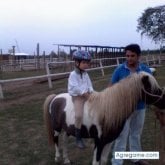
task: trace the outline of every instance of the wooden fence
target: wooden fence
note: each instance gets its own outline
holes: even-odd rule
[[[32,80],[36,80],[40,78],[45,78],[48,80],[48,84],[49,88],[52,88],[52,77],[64,76],[69,75],[70,72],[73,66],[73,61],[67,61],[63,62],[48,62],[46,65],[46,70],[47,74],[46,75],[34,76],[35,77],[18,78],[14,79],[0,80],[0,99],[4,99],[3,88],[3,86],[2,85],[6,83],[20,81]],[[88,71],[99,70],[101,70],[102,75],[104,75],[104,69],[106,68],[110,68],[118,66],[121,62],[122,63],[125,58],[126,57],[118,57],[114,58],[109,58],[95,59],[92,61],[93,65],[90,70],[89,68]],[[153,56],[152,58],[148,58],[147,56],[143,57],[142,56],[142,61],[150,66],[153,65],[160,65],[162,60],[164,60],[164,56]],[[70,70],[64,71],[66,72],[56,73],[51,73],[51,69],[54,64],[56,66],[58,65],[67,66],[65,65],[70,64],[69,66]],[[112,61],[114,62],[110,64],[106,62],[108,61],[108,60]]]

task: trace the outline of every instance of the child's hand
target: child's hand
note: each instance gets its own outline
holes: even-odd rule
[[[82,95],[82,96],[86,98],[87,99],[88,99],[90,94],[91,93],[87,92]]]

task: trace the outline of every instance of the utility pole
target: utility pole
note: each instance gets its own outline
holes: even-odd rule
[[[37,43],[37,49],[36,47],[37,55],[37,69],[40,69],[40,60],[39,56],[40,48],[39,43]]]
[[[20,50],[17,40],[15,39],[16,46],[19,53],[20,53]]]
[[[3,60],[3,56],[2,49],[0,49],[0,61]]]
[[[15,46],[12,46],[12,54],[13,52],[12,60],[12,64],[15,64]]]

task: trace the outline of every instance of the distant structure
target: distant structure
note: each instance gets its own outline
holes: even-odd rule
[[[108,46],[92,45],[86,45],[64,44],[52,44],[56,46],[57,46],[58,54],[59,57],[60,53],[60,49],[61,51],[63,46],[63,48],[65,47],[69,48],[69,53],[72,57],[72,55],[74,51],[79,49],[81,50],[85,50],[91,52],[91,54],[92,54],[94,58],[111,58],[116,57],[120,56],[119,57],[123,56],[124,52],[124,47],[114,47]]]
[[[15,58],[15,59],[19,60],[20,59],[27,59],[29,55],[28,53],[20,53],[22,52],[18,53],[16,52],[15,54],[11,53],[9,54],[13,56],[14,54]]]

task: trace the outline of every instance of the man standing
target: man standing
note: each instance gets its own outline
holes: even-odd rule
[[[129,146],[129,150],[133,152],[140,151],[142,151],[141,145],[141,141],[140,139],[143,128],[145,116],[145,107],[144,102],[139,101],[135,111],[132,114],[127,120],[121,133],[114,143],[112,162],[112,165],[121,165],[123,164],[123,160],[115,159],[115,152],[118,151],[126,151],[127,141],[128,138]],[[141,50],[138,44],[131,44],[125,47],[126,62],[125,62],[117,67],[113,73],[109,85],[110,86],[131,74],[137,72],[144,71],[150,73],[151,73],[150,69],[145,65],[139,62],[141,51]],[[150,164],[146,161],[142,160],[133,160],[133,164],[136,165],[148,165]]]

